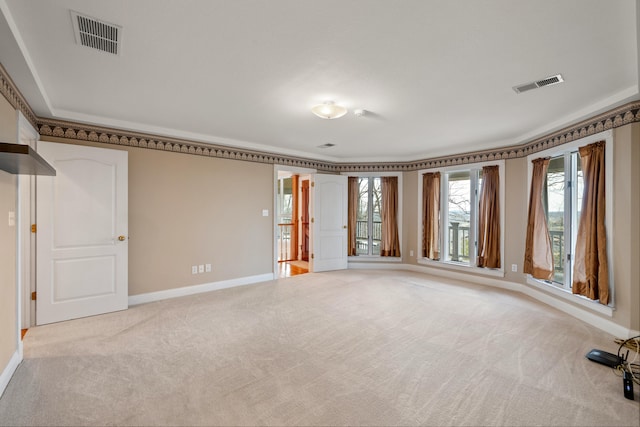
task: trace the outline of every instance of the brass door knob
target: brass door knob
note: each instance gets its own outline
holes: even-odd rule
[[[126,239],[127,238],[123,235],[120,235],[118,238],[119,241],[125,241]]]

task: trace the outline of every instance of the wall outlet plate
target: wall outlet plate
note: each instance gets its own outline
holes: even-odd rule
[[[207,272],[211,272],[212,270],[212,265],[210,264],[205,264],[205,271]]]
[[[204,273],[205,271],[205,266],[203,265],[199,265],[198,268],[198,273]]]
[[[194,265],[194,266],[191,267],[191,274],[197,274],[198,272],[198,267]]]

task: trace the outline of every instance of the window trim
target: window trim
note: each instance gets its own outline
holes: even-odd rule
[[[473,273],[476,274],[497,277],[505,277],[505,271],[504,242],[505,240],[505,160],[496,160],[476,163],[468,163],[443,167],[426,169],[422,169],[418,171],[418,213],[417,224],[418,228],[417,254],[416,259],[418,264],[428,265],[428,266]],[[439,260],[437,261],[422,257],[422,237],[423,233],[422,222],[422,201],[423,174],[431,172],[439,172],[443,174],[459,171],[469,171],[475,169],[481,169],[485,166],[498,166],[500,177],[500,226],[501,234],[500,238],[501,250],[501,267],[497,269],[478,267],[474,264],[477,257],[477,246],[474,250],[473,263],[470,256],[470,264],[467,265],[448,261]],[[441,247],[445,250],[444,233],[446,227],[441,226]],[[441,185],[441,204],[443,203],[444,197],[444,185]],[[444,210],[441,205],[441,224],[444,224]],[[477,224],[477,216],[473,219]]]
[[[527,284],[549,291],[556,295],[590,309],[611,317],[615,306],[615,285],[613,273],[613,243],[612,239],[613,229],[613,153],[613,133],[610,129],[602,132],[588,136],[542,151],[527,156],[527,210],[530,197],[532,172],[532,159],[544,157],[557,157],[576,150],[581,147],[601,140],[605,140],[605,190],[606,194],[605,207],[606,211],[605,220],[605,227],[607,231],[607,253],[610,301],[608,305],[600,304],[598,300],[591,300],[580,295],[574,294],[569,290],[547,281],[533,278],[530,274],[525,275]],[[572,247],[572,256],[574,251]]]
[[[398,209],[396,213],[398,220],[398,233],[400,248],[403,248],[403,236],[402,229],[403,223],[402,219],[403,203],[403,174],[400,172],[343,172],[340,174],[350,177],[366,178],[377,177],[398,177]],[[348,261],[351,262],[359,261],[368,262],[402,262],[404,255],[404,251],[402,251],[400,257],[385,257],[378,255],[366,255],[348,256]]]

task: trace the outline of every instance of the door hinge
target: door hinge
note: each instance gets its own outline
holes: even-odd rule
[[[31,299],[32,301],[36,301],[37,297],[37,291],[36,293],[35,291],[31,293]]]
[[[311,187],[315,187],[315,182],[312,182],[310,183]]]
[[[312,219],[311,217],[311,223],[314,223],[315,222],[313,217]]]
[[[314,255],[313,252],[311,255],[311,259],[314,259]]]
[[[36,233],[37,231],[37,226],[36,224],[32,224],[31,227],[31,231],[32,233]]]

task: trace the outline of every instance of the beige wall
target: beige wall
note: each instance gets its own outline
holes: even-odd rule
[[[607,214],[613,216],[612,241],[612,266],[615,290],[615,309],[611,320],[619,325],[636,331],[640,330],[640,258],[640,223],[639,219],[640,205],[640,137],[640,122],[614,129],[613,212]],[[505,208],[504,265],[505,275],[504,279],[497,279],[526,285],[526,276],[522,273],[526,235],[528,196],[527,158],[505,160]],[[417,264],[417,257],[408,258],[409,250],[418,248],[417,239],[420,232],[417,217],[418,204],[417,183],[417,172],[409,172],[404,175],[405,190],[403,199],[405,250],[403,256],[406,263]],[[517,264],[519,272],[511,272],[511,264]]]
[[[8,227],[8,211],[16,212],[16,177],[0,170],[0,373],[4,370],[12,356],[17,351],[17,320],[16,268],[16,227]],[[16,142],[17,132],[17,117],[15,111],[4,97],[0,96],[0,142]]]
[[[614,130],[614,171],[613,184],[614,188],[613,211],[613,273],[615,289],[615,304],[617,309],[614,313],[614,320],[618,323],[636,330],[640,330],[640,197],[640,123],[634,123]]]
[[[129,294],[134,295],[188,286],[269,273],[273,271],[273,165],[182,154],[141,148],[84,143],[104,148],[123,149],[129,151]],[[212,263],[212,273],[191,275],[191,265]],[[41,138],[48,141],[65,142],[58,138]],[[262,217],[262,209],[269,209],[269,217]]]
[[[421,255],[418,251],[418,235],[420,231],[418,228],[418,211],[419,207],[418,203],[420,199],[418,196],[418,171],[404,172],[402,184],[403,186],[403,223],[402,227],[403,239],[403,247],[401,253],[404,263],[416,264],[418,259]],[[413,250],[413,256],[409,255]]]

